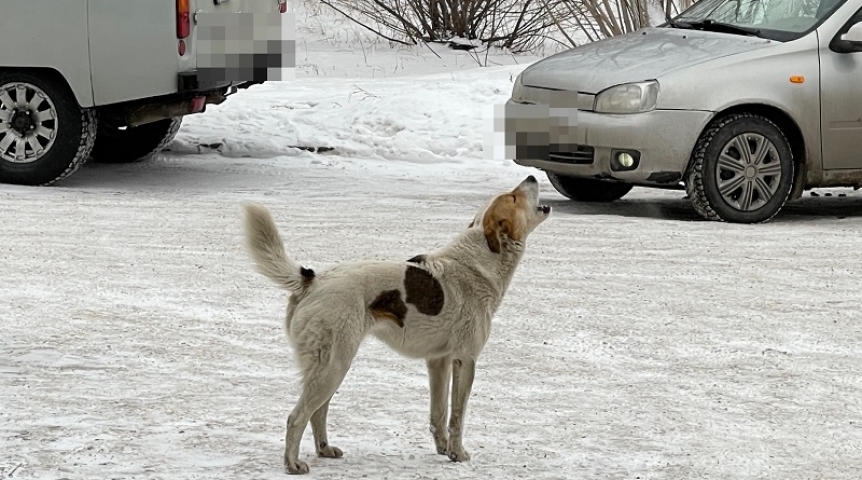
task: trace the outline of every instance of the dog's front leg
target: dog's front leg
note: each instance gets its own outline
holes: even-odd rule
[[[447,454],[448,446],[448,436],[446,432],[446,425],[448,413],[448,406],[449,388],[451,377],[451,357],[426,360],[429,375],[430,393],[430,430],[433,436],[436,448],[438,454]]]
[[[454,359],[452,363],[452,405],[449,426],[448,455],[451,460],[457,462],[469,461],[470,457],[462,445],[462,438],[468,399],[470,395],[475,374],[475,366],[476,362],[474,358],[466,358],[462,359]]]

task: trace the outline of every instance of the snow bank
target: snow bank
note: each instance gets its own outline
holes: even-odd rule
[[[342,79],[302,79],[256,86],[218,106],[211,106],[207,114],[188,117],[179,137],[170,149],[175,152],[198,152],[202,144],[216,144],[216,149],[227,156],[273,157],[298,153],[290,146],[331,147],[338,156],[404,162],[415,164],[473,164],[484,161],[483,138],[492,106],[504,103],[509,96],[513,79],[524,66],[504,66],[405,78],[368,79],[359,81]]]

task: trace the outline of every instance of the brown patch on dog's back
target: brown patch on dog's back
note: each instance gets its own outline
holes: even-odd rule
[[[439,282],[431,273],[424,269],[412,266],[408,266],[405,273],[405,279],[404,283],[406,295],[406,302],[414,305],[420,313],[427,315],[438,315],[442,310],[444,303],[444,292]]]
[[[369,307],[372,315],[379,319],[391,320],[396,323],[399,327],[404,328],[404,319],[407,312],[407,308],[401,298],[401,293],[397,290],[389,290],[383,292],[373,301]]]

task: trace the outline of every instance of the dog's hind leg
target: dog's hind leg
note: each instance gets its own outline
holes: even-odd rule
[[[328,411],[331,397],[311,416],[311,424],[317,453],[319,457],[334,458],[339,458],[343,456],[343,452],[339,448],[329,445],[328,441],[326,424]]]
[[[433,436],[437,453],[446,455],[448,447],[448,436],[446,432],[446,425],[448,413],[448,401],[451,370],[451,357],[426,360],[429,377],[430,391],[430,430]]]
[[[287,419],[286,427],[284,461],[286,469],[292,474],[303,474],[309,471],[308,464],[298,459],[300,443],[304,431],[313,415],[327,403],[344,379],[361,340],[359,337],[354,343],[345,339],[312,348],[304,348],[300,356],[305,365],[303,377],[303,391],[298,402]]]
[[[448,455],[451,460],[457,462],[469,461],[470,457],[462,445],[462,439],[467,405],[475,375],[476,359],[470,358],[466,359],[454,359],[452,367],[452,409],[449,424],[449,432]]]

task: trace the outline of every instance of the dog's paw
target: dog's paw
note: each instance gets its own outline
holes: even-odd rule
[[[443,455],[448,455],[448,439],[445,437],[439,437],[435,436],[434,438],[436,450],[438,454]]]
[[[325,458],[341,458],[343,455],[342,449],[328,445],[317,448],[317,456]]]
[[[289,474],[307,474],[309,471],[308,463],[298,460],[292,462],[287,460],[285,463],[285,468]]]
[[[462,449],[458,450],[445,452],[451,461],[456,462],[465,462],[470,460],[470,456],[465,450]]]

